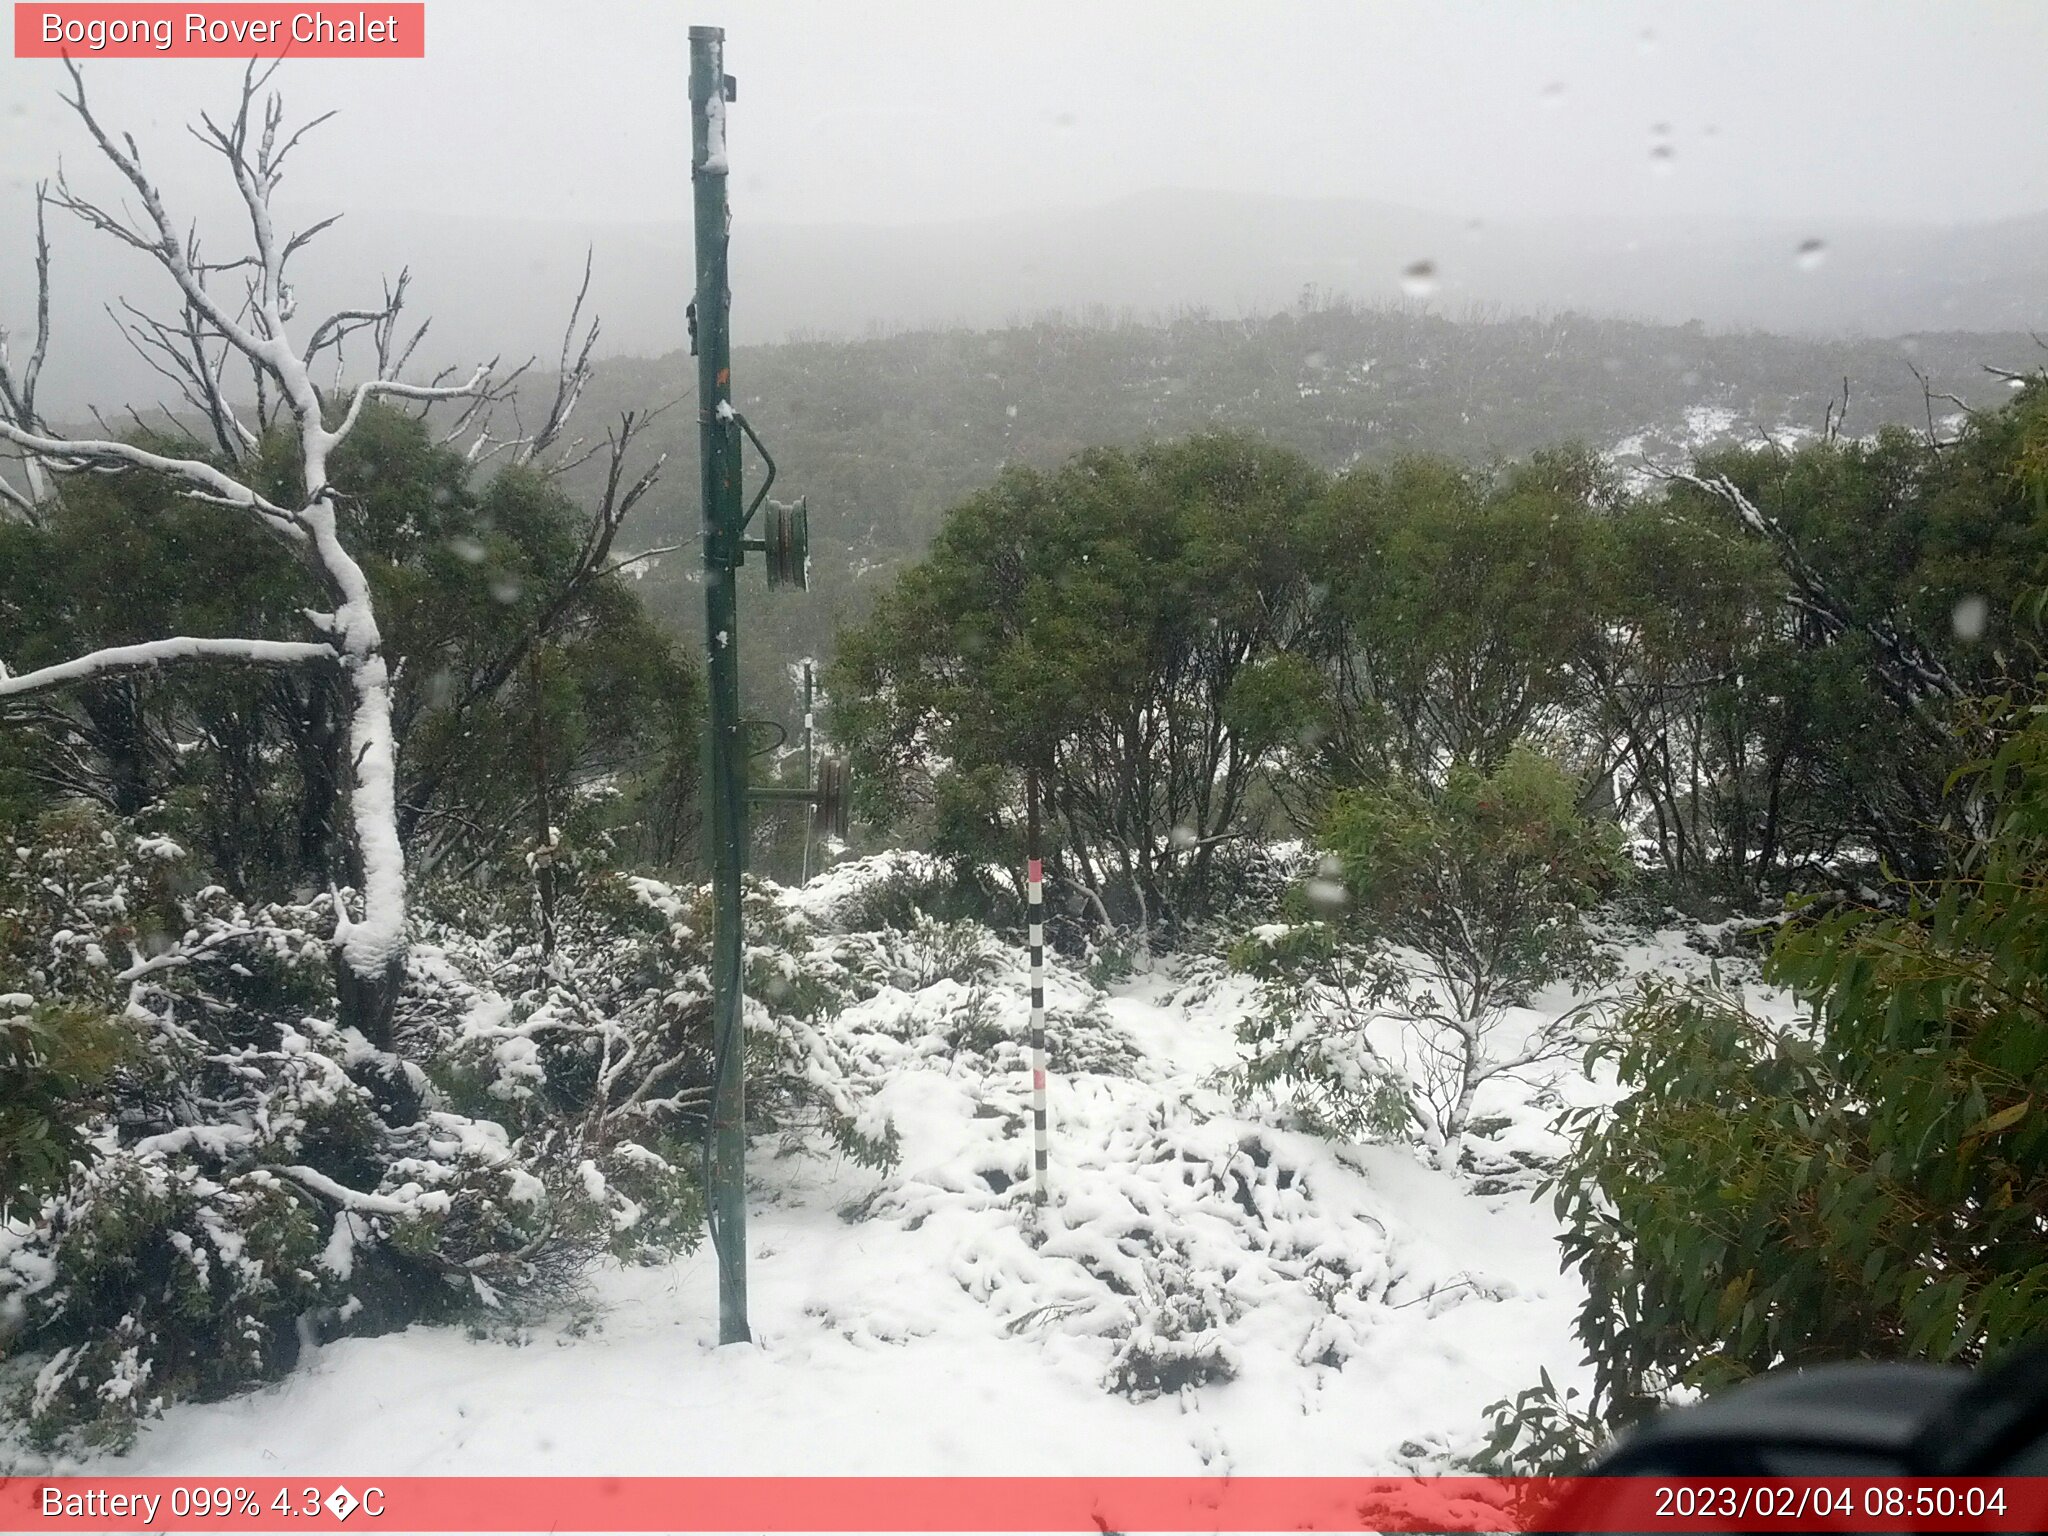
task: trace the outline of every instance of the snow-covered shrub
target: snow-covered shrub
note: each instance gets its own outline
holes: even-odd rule
[[[36,1183],[12,1165],[0,1245],[0,1347],[37,1354],[42,1368],[18,1409],[35,1437],[49,1443],[69,1432],[119,1445],[161,1401],[228,1391],[291,1367],[306,1342],[460,1314],[560,1304],[594,1258],[654,1259],[695,1245],[703,1222],[697,1167],[711,1065],[702,897],[654,882],[589,871],[560,892],[557,945],[546,956],[513,925],[470,932],[420,913],[389,1053],[337,1025],[327,942],[331,896],[296,905],[245,903],[202,880],[176,842],[81,815],[50,819],[0,854],[0,952],[9,976],[6,1011],[42,1027],[80,1018],[119,1038],[94,1081],[47,1106],[66,1136],[64,1165]],[[822,1128],[859,1157],[885,1157],[889,1137],[849,1088],[845,1062],[807,1018],[749,1004],[750,1121],[758,1129]],[[829,957],[809,955],[805,924],[758,891],[750,897],[749,976],[793,973],[792,995],[823,1011],[848,985]]]
[[[1285,1091],[1290,1120],[1311,1133],[1339,1138],[1391,1138],[1418,1126],[1406,1074],[1374,1045],[1366,1028],[1393,995],[1396,980],[1384,969],[1345,951],[1337,934],[1325,923],[1270,924],[1253,931],[1232,953],[1232,964],[1258,982],[1253,1011],[1240,1022],[1239,1034],[1247,1049],[1245,1061],[1229,1078],[1239,1094]]]
[[[825,914],[834,925],[847,931],[918,927],[928,923],[970,921],[991,926],[1013,926],[1024,921],[1022,904],[1015,892],[959,864],[901,849],[856,862],[834,872],[833,889]]]
[[[86,1443],[120,1446],[132,1438],[137,1423],[173,1397],[213,1395],[273,1374],[298,1356],[298,1319],[345,1303],[343,1279],[320,1260],[326,1233],[318,1216],[284,1178],[256,1167],[216,1182],[194,1163],[118,1146],[108,1136],[65,1191],[47,1204],[35,1230],[13,1226],[0,1240],[18,1287],[13,1302],[33,1318],[36,1337],[55,1348],[43,1362],[22,1408],[30,1437],[47,1442],[78,1426]]]
[[[1241,1096],[1282,1093],[1289,1116],[1300,1128],[1331,1137],[1419,1140],[1446,1169],[1463,1170],[1489,1191],[1531,1184],[1541,1175],[1519,1147],[1478,1148],[1474,1135],[1518,1129],[1510,1121],[1475,1119],[1475,1103],[1486,1084],[1561,1060],[1580,1047],[1587,1015],[1600,1004],[1596,999],[1532,1023],[1497,1006],[1473,1016],[1443,1004],[1434,969],[1405,954],[1363,946],[1326,922],[1262,926],[1233,950],[1233,963],[1258,982],[1252,1009],[1238,1027],[1247,1055],[1226,1084]],[[1607,975],[1605,964],[1585,974]]]
[[[1239,1369],[1236,1353],[1222,1336],[1222,1326],[1238,1314],[1218,1273],[1191,1264],[1184,1253],[1172,1250],[1146,1272],[1146,1287],[1136,1323],[1118,1344],[1105,1383],[1106,1389],[1139,1400],[1178,1393],[1184,1389],[1232,1379]]]

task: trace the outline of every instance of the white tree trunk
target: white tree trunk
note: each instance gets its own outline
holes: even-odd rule
[[[276,504],[236,477],[200,460],[170,458],[112,439],[66,439],[46,432],[33,407],[33,375],[47,340],[48,248],[39,238],[39,325],[35,358],[20,384],[0,370],[0,438],[22,452],[35,487],[43,474],[137,468],[171,477],[196,499],[241,509],[300,556],[334,604],[332,612],[304,614],[323,643],[217,638],[179,640],[116,648],[13,679],[0,666],[0,692],[24,692],[122,668],[202,659],[273,665],[310,662],[337,665],[349,684],[349,809],[359,869],[360,912],[338,909],[333,941],[342,1020],[379,1049],[388,1048],[391,1014],[405,955],[407,890],[398,825],[390,674],[367,577],[341,540],[328,463],[372,398],[419,400],[488,399],[488,364],[459,385],[409,385],[392,378],[406,355],[392,359],[389,343],[405,285],[402,278],[380,309],[342,311],[316,326],[303,353],[286,333],[296,307],[285,269],[292,253],[325,225],[282,239],[272,220],[271,199],[285,159],[304,131],[283,137],[281,104],[269,97],[260,124],[251,122],[251,104],[267,75],[246,74],[239,111],[225,129],[206,118],[200,137],[224,157],[248,216],[253,253],[228,265],[201,262],[197,237],[171,216],[156,185],[143,172],[133,139],[108,134],[87,106],[82,73],[66,60],[76,92],[68,102],[140,201],[143,216],[133,219],[77,197],[61,179],[50,201],[156,261],[177,287],[200,366],[186,376],[210,383],[206,399],[219,405],[218,362],[209,361],[209,342],[246,360],[261,391],[273,385],[296,429],[305,500],[298,508]],[[378,341],[376,376],[353,387],[334,429],[310,374],[316,356],[366,326]],[[206,276],[226,271],[244,273],[247,299],[229,304],[209,289]],[[173,331],[158,324],[151,333],[160,347]]]

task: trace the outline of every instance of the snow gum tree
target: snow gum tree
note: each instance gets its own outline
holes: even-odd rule
[[[1050,475],[1016,468],[951,512],[928,557],[898,578],[866,622],[842,636],[828,684],[835,729],[861,764],[870,810],[880,819],[926,814],[936,849],[967,864],[1016,861],[1025,773],[1037,773],[1054,881],[1101,918],[1148,932],[1212,911],[1229,883],[1218,862],[1257,820],[1254,784],[1305,724],[1313,703],[1313,558],[1295,535],[1324,478],[1305,459],[1240,436],[1214,434],[1138,450],[1090,449]]]
[[[176,218],[131,136],[108,130],[88,103],[82,73],[68,63],[72,90],[65,99],[141,210],[117,212],[76,192],[63,177],[38,191],[37,304],[33,347],[19,365],[0,348],[0,442],[15,450],[0,496],[12,515],[37,523],[66,475],[136,472],[165,477],[190,499],[245,512],[251,529],[284,545],[313,577],[326,602],[300,614],[309,637],[185,636],[105,648],[23,673],[0,672],[0,701],[125,672],[196,664],[322,670],[337,677],[344,703],[348,825],[358,887],[354,902],[338,902],[332,942],[342,1019],[380,1048],[389,1045],[391,1014],[405,953],[407,888],[398,828],[391,672],[366,572],[342,540],[340,514],[345,491],[330,481],[330,464],[373,400],[465,401],[465,417],[492,398],[490,364],[460,382],[407,383],[398,377],[422,334],[400,335],[403,277],[372,307],[341,310],[300,329],[288,263],[332,218],[288,234],[273,217],[273,201],[289,156],[320,118],[287,132],[280,97],[264,93],[272,69],[245,75],[238,108],[224,125],[204,116],[194,134],[222,158],[247,216],[247,249],[228,260],[204,254],[197,230]],[[48,350],[50,259],[43,214],[52,206],[152,259],[172,286],[175,309],[160,319],[122,300],[127,338],[177,387],[184,404],[210,425],[219,453],[185,458],[112,435],[76,437],[52,429],[37,408],[37,382]],[[340,381],[343,342],[365,333],[375,360],[369,377],[344,388]],[[263,462],[268,441],[280,433],[294,448],[286,493]],[[229,396],[246,370],[256,401],[248,415]],[[330,387],[315,384],[315,369],[332,366]]]

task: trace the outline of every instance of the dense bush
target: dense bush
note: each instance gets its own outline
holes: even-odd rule
[[[1575,1115],[1576,1146],[1555,1185],[1567,1256],[1588,1286],[1577,1327],[1596,1372],[1592,1401],[1580,1409],[1543,1394],[1499,1410],[1498,1448],[1565,1457],[1596,1433],[1632,1424],[1678,1389],[1711,1389],[1775,1367],[1849,1358],[1906,1358],[1971,1364],[2001,1356],[2048,1329],[2048,1047],[2048,724],[2034,705],[2000,711],[2003,745],[1971,775],[1978,833],[1951,835],[1949,868],[1933,881],[1896,883],[1886,904],[1815,904],[1782,931],[1765,971],[1802,1004],[1792,1022],[1759,1014],[1729,987],[1650,987],[1593,1047],[1593,1063],[1610,1062],[1630,1091],[1617,1105]]]
[[[389,1053],[335,1024],[324,897],[302,905],[247,905],[202,878],[177,842],[78,812],[46,818],[0,856],[0,965],[24,990],[8,994],[8,1038],[38,1069],[8,1101],[6,1220],[0,1231],[0,1336],[40,1365],[18,1408],[33,1438],[121,1444],[148,1413],[177,1396],[216,1394],[288,1369],[308,1341],[476,1311],[517,1311],[566,1301],[595,1258],[654,1259],[695,1246],[702,1226],[697,1154],[711,1075],[702,895],[595,869],[563,884],[551,950],[468,895],[461,928],[423,916]],[[886,1157],[890,1137],[850,1090],[844,1061],[813,1023],[845,992],[841,967],[810,948],[803,926],[757,895],[750,903],[750,987],[772,1005],[750,1010],[750,1113],[757,1129],[822,1130],[863,1159]]]

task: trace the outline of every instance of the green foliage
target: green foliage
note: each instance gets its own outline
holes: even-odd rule
[[[863,622],[903,568],[924,556],[949,512],[1012,464],[1048,471],[1090,446],[1129,447],[1221,428],[1266,439],[1333,474],[1360,462],[1381,469],[1402,454],[1430,452],[1467,466],[1533,453],[1569,438],[1606,446],[1706,404],[1725,405],[1743,422],[1817,424],[1845,374],[1853,376],[1857,421],[1922,422],[1925,401],[1894,340],[1720,333],[1579,314],[1459,319],[1403,306],[1336,303],[1259,318],[1191,311],[1149,322],[1113,315],[1042,315],[992,330],[924,330],[843,340],[809,339],[737,350],[734,376],[747,384],[749,417],[810,495],[818,588],[803,601],[747,606],[741,658],[751,699],[787,698],[779,671],[788,657],[830,654],[834,632]],[[1989,405],[2003,392],[1979,365],[2033,354],[2028,336],[1989,338],[1956,333],[1916,337],[1917,364],[1937,385]],[[669,544],[695,533],[696,433],[687,412],[656,421],[648,446],[669,451],[672,476],[650,501],[648,544]],[[595,416],[688,392],[695,361],[679,351],[661,359],[608,361],[580,407]],[[659,613],[693,637],[703,622],[688,560],[666,560],[644,583]]]
[[[1615,828],[1580,815],[1578,786],[1558,766],[1525,746],[1514,746],[1490,773],[1460,763],[1436,789],[1398,781],[1337,794],[1324,821],[1323,842],[1338,862],[1343,910],[1352,928],[1375,942],[1411,949],[1425,957],[1453,1015],[1477,1019],[1551,981],[1596,981],[1600,971],[1598,955],[1579,922],[1579,911],[1615,886],[1626,871]]]
[[[1790,872],[1813,871],[1860,843],[1900,874],[1930,878],[1948,855],[1937,828],[1959,809],[1948,788],[1956,768],[1985,746],[1962,701],[2021,685],[2039,658],[2035,635],[2010,614],[2048,564],[2048,525],[2033,505],[2027,457],[2048,416],[2048,386],[2035,379],[1998,410],[1973,413],[1950,442],[1889,426],[1865,440],[1721,451],[1701,457],[1698,484],[1676,484],[1661,509],[1688,543],[1717,543],[1735,557],[1719,578],[1727,597],[1658,590],[1659,538],[1629,568],[1640,599],[1619,629],[1654,665],[1610,692],[1615,722],[1655,816],[1665,864],[1679,875],[1748,894]],[[1738,515],[1727,494],[1711,489],[1722,477],[1757,509],[1762,526]],[[1661,630],[1683,648],[1653,643]]]
[[[634,589],[615,578],[573,583],[590,520],[554,483],[525,469],[505,468],[485,482],[408,412],[371,407],[334,459],[344,536],[369,577],[396,686],[401,832],[416,859],[473,870],[537,839],[532,801],[544,795],[561,826],[621,830],[639,853],[665,858],[678,851],[692,789],[701,688],[695,660],[650,620]],[[9,710],[0,720],[0,805],[26,815],[75,798],[127,817],[164,804],[215,875],[241,894],[267,896],[351,881],[343,824],[345,709],[336,678],[300,671],[194,667],[93,681]],[[241,513],[189,501],[152,476],[70,477],[40,525],[0,522],[0,654],[18,671],[104,647],[184,634],[296,637],[324,598],[285,547],[256,533]],[[288,500],[291,456],[275,436],[239,471]],[[194,445],[161,440],[152,447],[206,458]]]
[[[128,1055],[133,1042],[121,1026],[92,1007],[77,1004],[33,1005],[23,993],[0,995],[0,1080],[7,1088],[0,1096],[0,1214],[33,1209],[67,1180],[73,1165],[88,1156],[88,1143],[75,1119],[78,1107],[91,1104],[109,1076]]]
[[[1362,468],[1341,477],[1313,515],[1308,539],[1327,553],[1328,591],[1325,616],[1332,695],[1331,728],[1310,764],[1325,783],[1348,784],[1392,775],[1432,779],[1457,761],[1490,767],[1517,741],[1555,726],[1584,688],[1573,666],[1595,645],[1601,626],[1599,566],[1607,529],[1602,472],[1582,455],[1559,455],[1492,472],[1472,471],[1440,457],[1407,456],[1383,472]]]
[[[1482,1451],[1469,1462],[1469,1470],[1480,1475],[1508,1477],[1569,1475],[1583,1468],[1608,1440],[1605,1428],[1579,1399],[1583,1396],[1578,1387],[1559,1391],[1547,1370],[1541,1371],[1539,1384],[1490,1407],[1489,1429]]]
[[[1623,868],[1614,829],[1579,814],[1575,784],[1555,764],[1517,745],[1491,773],[1456,765],[1439,788],[1398,782],[1338,793],[1326,816],[1323,842],[1334,851],[1296,897],[1296,911],[1322,914],[1290,925],[1267,924],[1232,947],[1232,966],[1258,979],[1257,1006],[1239,1030],[1248,1052],[1233,1081],[1240,1092],[1286,1090],[1294,1118],[1310,1129],[1343,1136],[1416,1134],[1452,1166],[1459,1165],[1477,1091],[1498,1074],[1562,1054],[1574,1039],[1575,1011],[1514,1044],[1497,1040],[1503,1011],[1535,988],[1562,980],[1584,985],[1606,979],[1613,966],[1580,926],[1579,910],[1618,880]]]
[[[1568,1224],[1566,1252],[1589,1288],[1577,1328],[1596,1368],[1596,1406],[1607,1424],[1632,1423],[1678,1385],[1708,1389],[1780,1365],[1872,1356],[1972,1363],[2002,1355],[2048,1324],[2048,1123],[2037,1111],[2048,1090],[2048,725],[2034,706],[2007,711],[2003,744],[1969,776],[1982,830],[1952,846],[1949,867],[1935,880],[1899,884],[1897,908],[1816,904],[1783,931],[1766,971],[1811,1013],[1790,1025],[1755,1015],[1730,988],[1650,987],[1594,1050],[1632,1089],[1613,1109],[1576,1115],[1577,1145],[1557,1184],[1556,1207]]]
[[[1146,925],[1201,913],[1215,900],[1215,841],[1243,830],[1253,779],[1275,750],[1308,722],[1317,683],[1309,668],[1285,660],[1305,638],[1310,575],[1300,533],[1322,478],[1301,459],[1246,439],[1216,435],[1136,451],[1090,450],[1051,475],[1013,470],[951,512],[926,560],[902,574],[865,624],[843,635],[829,685],[836,733],[861,763],[870,814],[883,821],[925,811],[936,851],[958,859],[1013,858],[1024,769],[1035,767],[1044,790],[1055,873],[1102,896],[1118,918]]]

